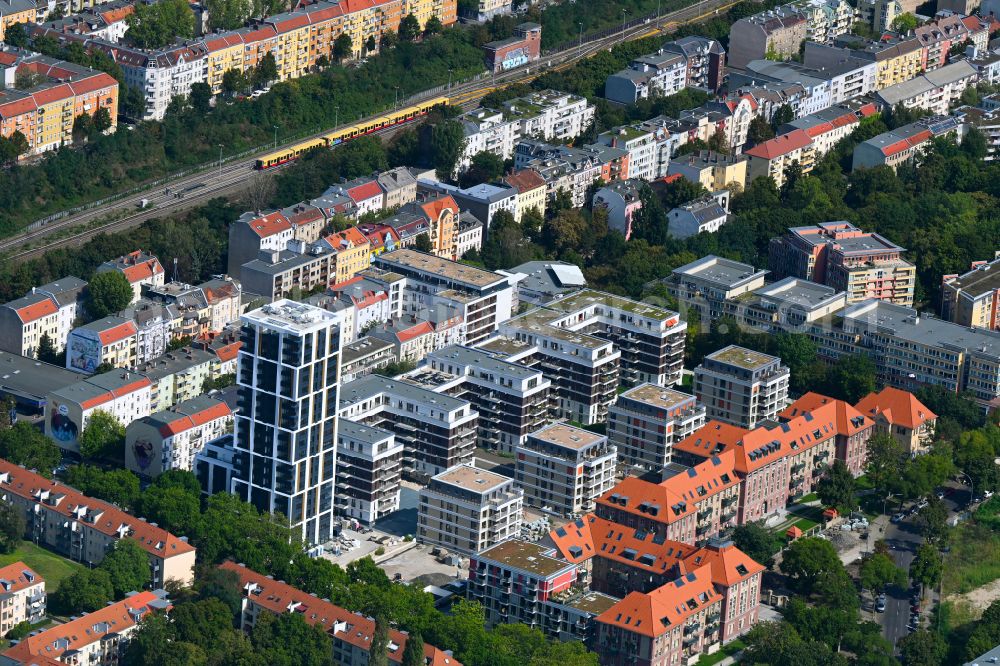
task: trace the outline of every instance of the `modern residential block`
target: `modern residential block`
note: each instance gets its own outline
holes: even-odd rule
[[[330,312],[305,304],[281,300],[243,315],[238,367],[239,405],[235,426],[235,468],[231,492],[263,511],[279,513],[288,518],[290,524],[308,543],[324,543],[333,537],[341,342],[338,317]]]
[[[990,262],[976,262],[970,271],[961,275],[942,275],[942,317],[957,324],[991,330],[1000,330],[1000,256]]]
[[[422,542],[466,554],[478,553],[520,534],[524,492],[515,485],[513,480],[496,473],[476,468],[473,464],[462,464],[449,469],[433,477],[428,485],[420,491],[417,538]]]
[[[336,502],[339,514],[369,525],[400,508],[399,501],[403,451],[403,446],[390,431],[342,419],[338,426],[338,441]]]
[[[673,444],[689,435],[705,423],[706,410],[694,396],[666,387],[646,383],[624,391],[610,408],[607,429],[609,441],[617,448],[619,462],[646,472],[659,473],[671,462],[671,451]]]
[[[734,345],[731,345],[706,356],[701,364],[694,371],[694,392],[700,402],[705,406],[707,417],[746,428],[752,428],[762,421],[775,419],[787,400],[790,371],[779,358]]]

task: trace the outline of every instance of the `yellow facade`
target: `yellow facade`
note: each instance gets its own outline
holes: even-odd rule
[[[6,29],[10,26],[19,23],[25,24],[34,21],[36,12],[35,8],[31,8],[21,11],[14,12],[0,16],[0,42],[4,39]]]
[[[244,46],[242,42],[237,42],[232,45],[209,51],[206,59],[207,71],[206,82],[210,87],[213,94],[219,94],[222,90],[222,83],[225,72],[232,69],[243,72],[243,54]]]
[[[893,85],[912,79],[922,71],[922,52],[918,49],[907,53],[901,54],[886,60],[878,64],[876,80],[876,89],[880,90]]]
[[[532,208],[536,208],[543,217],[545,213],[546,195],[546,188],[544,184],[542,186],[519,193],[518,197],[516,221],[519,223],[524,213]]]
[[[75,119],[73,115],[74,104],[72,96],[39,106],[36,127],[36,151],[47,150],[57,147],[62,143],[71,143],[73,126]]]

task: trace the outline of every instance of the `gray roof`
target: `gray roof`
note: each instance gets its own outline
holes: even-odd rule
[[[1000,662],[1000,644],[970,662],[966,662],[965,666],[987,666]]]
[[[338,425],[338,434],[355,440],[374,444],[385,440],[394,437],[393,433],[387,430],[344,419],[340,419]]]
[[[399,167],[381,173],[377,175],[376,180],[385,193],[411,186],[415,186],[417,181],[406,167]]]
[[[840,294],[831,287],[810,281],[792,277],[789,277],[756,290],[754,294],[767,300],[796,305],[806,309],[811,309],[825,304],[830,301],[840,298]]]
[[[129,323],[131,319],[110,315],[100,319],[96,320],[84,325],[75,328],[74,331],[79,330],[89,330],[99,332],[105,331],[124,324]]]
[[[917,96],[976,75],[976,68],[963,59],[945,66],[883,89],[877,92],[878,97],[888,105],[894,105]]]
[[[468,401],[463,400],[422,388],[411,383],[396,380],[377,375],[369,375],[342,385],[340,392],[340,407],[372,399],[382,394],[387,393],[400,396],[406,399],[426,405],[431,405],[445,411],[449,411],[471,406]]]
[[[344,345],[341,351],[341,362],[342,366],[354,362],[371,355],[393,348],[393,344],[386,340],[365,336],[351,343]]]
[[[88,283],[80,278],[73,276],[67,276],[55,281],[37,287],[37,291],[49,293],[53,295],[60,306],[63,306],[79,298],[80,293],[87,287]]]
[[[508,272],[512,274],[520,273],[527,276],[519,282],[519,287],[530,291],[537,292],[555,294],[572,291],[586,285],[586,280],[578,266],[566,262],[556,261],[531,261],[512,268]]]
[[[922,345],[983,354],[1000,360],[1000,334],[986,329],[971,328],[935,318],[926,314],[920,314],[914,309],[878,300],[870,299],[850,306],[844,312],[844,320],[851,320],[855,329],[864,330],[889,330],[896,337]]]
[[[709,255],[700,259],[675,269],[672,274],[694,277],[707,282],[728,288],[733,287],[765,274],[767,271],[758,271],[751,265],[738,262],[713,255]]]
[[[8,394],[37,401],[43,400],[47,394],[80,381],[81,374],[60,367],[11,353],[0,351],[0,394]]]
[[[539,370],[534,369],[518,364],[499,359],[485,351],[464,346],[456,345],[450,345],[428,355],[432,358],[451,361],[459,365],[490,371],[502,375],[525,379],[542,375]]]
[[[137,368],[138,372],[148,377],[151,381],[155,382],[166,377],[205,363],[210,363],[218,358],[216,354],[196,347],[187,347],[168,352]]]
[[[984,264],[947,282],[952,288],[959,289],[974,296],[980,296],[1000,289],[1000,258]]]

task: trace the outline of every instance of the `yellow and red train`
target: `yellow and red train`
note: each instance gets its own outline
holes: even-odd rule
[[[363,121],[358,124],[344,127],[324,135],[308,139],[283,149],[263,155],[256,160],[254,168],[262,170],[277,166],[296,159],[309,150],[316,147],[332,147],[360,136],[376,132],[388,127],[408,122],[425,114],[436,105],[449,105],[449,97],[439,96],[387,114]]]

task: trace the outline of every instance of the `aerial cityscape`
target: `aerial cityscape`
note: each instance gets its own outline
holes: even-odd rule
[[[1000,311],[1000,0],[0,0],[0,666],[983,666],[1000,661]]]

